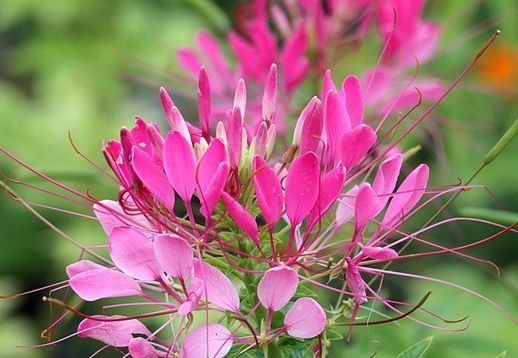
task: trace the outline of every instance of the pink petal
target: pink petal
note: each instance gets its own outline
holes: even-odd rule
[[[359,188],[359,186],[355,185],[340,199],[336,212],[336,220],[338,225],[343,225],[354,217],[354,213],[356,198]]]
[[[343,134],[340,139],[341,155],[341,159],[342,163],[349,171],[356,163],[362,159],[376,141],[376,135],[370,126],[362,124]]]
[[[323,125],[323,120],[322,105],[321,101],[317,99],[316,101],[311,101],[302,113],[305,115],[301,132],[300,149],[300,154],[304,154],[308,152],[316,152],[318,147],[321,143],[321,136]]]
[[[345,182],[346,174],[346,169],[343,167],[337,167],[322,177],[320,188],[320,193],[317,202],[311,211],[308,223],[308,232],[318,221],[329,209],[336,201],[341,192]]]
[[[253,180],[258,204],[267,224],[272,228],[279,220],[281,216],[283,207],[283,193],[280,181],[275,172],[261,157],[255,155],[253,164],[254,176]]]
[[[191,136],[189,128],[189,124],[185,121],[181,113],[178,108],[173,106],[171,110],[171,119],[169,122],[172,131],[175,131],[180,133],[188,142],[190,144],[192,143]]]
[[[149,137],[150,143],[153,149],[153,153],[152,157],[156,163],[161,163],[164,143],[164,140],[158,128],[153,124],[147,124],[146,128]]]
[[[286,203],[286,212],[292,226],[298,226],[310,212],[314,205],[317,199],[319,190],[320,168],[318,159],[313,152],[308,152],[294,160],[288,172],[286,183],[285,199]]]
[[[321,98],[325,99],[324,100],[324,108],[327,100],[327,96],[330,91],[334,91],[335,92],[337,91],[336,87],[332,78],[331,70],[327,69],[325,72],[323,80],[322,91]]]
[[[229,352],[232,346],[232,336],[229,330],[220,324],[205,324],[198,327],[188,333],[183,342],[181,350],[181,358],[222,358]]]
[[[297,300],[285,316],[284,323],[288,334],[294,337],[301,338],[312,338],[317,336],[325,330],[326,326],[326,315],[323,309],[313,298],[304,297]]]
[[[332,155],[334,159],[339,157],[340,139],[343,133],[351,130],[350,119],[345,109],[345,105],[341,98],[338,95],[336,91],[331,90],[326,94],[326,98],[324,112],[327,140],[327,144]]]
[[[231,70],[228,65],[225,56],[220,47],[216,39],[210,32],[204,31],[200,31],[197,37],[197,41],[200,47],[204,52],[207,58],[211,61],[216,72],[228,83],[232,80],[233,76]]]
[[[141,214],[135,214],[130,216],[124,212],[119,203],[111,200],[101,200],[98,204],[94,204],[93,208],[95,215],[105,231],[109,236],[114,227],[119,226],[128,226],[128,225],[140,227],[144,229],[151,229],[149,221]]]
[[[170,210],[174,207],[174,192],[165,175],[160,167],[154,163],[150,156],[145,152],[137,147],[133,147],[132,156],[132,166],[135,172],[146,187],[158,200]]]
[[[235,288],[229,278],[216,268],[206,263],[201,262],[197,259],[194,259],[194,277],[203,280],[204,293],[201,295],[204,300],[206,294],[208,301],[212,303],[220,308],[234,312],[239,312],[239,296]]]
[[[262,121],[259,125],[255,136],[250,147],[253,150],[253,154],[258,156],[264,158],[267,152],[267,140],[268,130],[266,122]]]
[[[137,337],[130,340],[128,347],[128,350],[132,358],[157,358],[161,356],[155,349],[151,343],[147,340],[141,337]]]
[[[154,251],[157,259],[161,267],[168,275],[185,280],[191,277],[193,269],[193,251],[189,244],[183,239],[174,235],[163,234],[155,237],[154,242]]]
[[[245,83],[243,79],[239,79],[235,92],[233,107],[233,110],[239,109],[241,114],[241,117],[244,118],[245,116],[246,104],[247,100],[247,96]]]
[[[104,269],[105,267],[88,260],[81,260],[66,267],[66,272],[69,278],[71,278],[76,275],[85,272],[97,269]]]
[[[348,76],[344,81],[343,86],[343,90],[345,94],[346,98],[346,106],[351,122],[351,127],[354,128],[361,124],[363,121],[365,107],[361,85],[357,77],[355,76]]]
[[[289,302],[296,292],[299,280],[296,271],[287,266],[279,266],[266,271],[257,288],[257,294],[262,305],[272,311],[277,311],[281,309]]]
[[[210,130],[211,108],[211,96],[210,85],[207,73],[204,67],[201,67],[199,76],[198,85],[198,103],[199,121],[201,125],[204,135],[210,136]]]
[[[255,80],[262,81],[261,72],[257,65],[257,58],[254,49],[245,41],[238,35],[234,32],[230,32],[228,35],[228,42],[239,61],[245,75],[249,76]]]
[[[347,284],[353,295],[356,303],[359,304],[367,302],[367,298],[365,288],[366,290],[366,285],[359,272],[356,266],[352,262],[349,258],[346,258],[347,265],[346,278]]]
[[[411,210],[424,194],[428,180],[429,172],[429,168],[425,164],[421,164],[411,172],[399,187],[393,197],[388,207],[381,225],[388,227],[391,227],[399,222]]]
[[[171,123],[173,120],[172,108],[175,106],[173,101],[164,87],[160,87],[160,98],[163,110],[163,111],[168,122]]]
[[[241,113],[239,107],[233,111],[229,111],[227,115],[227,119],[225,125],[225,130],[227,138],[227,144],[230,162],[231,166],[234,168],[238,168],[243,148],[243,141],[242,120]]]
[[[133,228],[120,226],[113,229],[109,239],[110,256],[117,267],[127,275],[134,278],[142,280],[154,280],[160,277],[160,270],[155,255],[152,241],[146,237],[143,233]]]
[[[145,151],[150,157],[153,157],[152,148],[150,140],[147,129],[147,123],[140,117],[136,116],[135,127],[130,130],[130,134],[132,138],[134,145]]]
[[[163,160],[164,169],[169,182],[184,202],[189,203],[193,194],[196,183],[195,178],[196,166],[196,162],[192,148],[185,138],[178,132],[172,132],[168,134],[165,142]]]
[[[395,187],[399,174],[402,165],[403,157],[401,154],[394,154],[385,160],[380,166],[378,170],[372,186],[374,190],[378,195],[381,205],[384,207],[388,201]]]
[[[295,126],[292,143],[293,145],[300,146],[302,138],[302,133],[305,126],[305,122],[312,116],[315,111],[317,107],[320,107],[320,114],[321,112],[321,103],[318,97],[314,96],[307,104],[301,112]]]
[[[390,248],[384,247],[379,247],[367,246],[360,244],[361,249],[364,255],[376,260],[390,260],[395,258],[398,257],[398,253],[394,250]]]
[[[181,67],[186,70],[189,75],[193,78],[196,78],[202,65],[197,55],[191,49],[181,48],[176,53],[178,62]]]
[[[223,202],[230,215],[242,231],[247,235],[259,245],[258,227],[256,222],[253,216],[238,202],[233,198],[225,192],[223,192],[222,195]]]
[[[218,167],[213,175],[213,177],[206,190],[200,190],[200,200],[202,204],[200,211],[205,218],[209,218],[214,210],[220,197],[227,182],[229,170],[229,166],[227,162],[222,162]]]
[[[272,63],[266,82],[262,102],[262,116],[264,120],[268,121],[273,122],[272,118],[274,113],[277,94],[277,66]]]
[[[281,59],[282,68],[284,72],[284,77],[285,88],[288,93],[292,92],[302,81],[309,70],[308,61],[305,55],[308,45],[308,37],[304,26],[301,24],[286,41]]]
[[[93,301],[104,298],[120,297],[139,296],[143,293],[138,283],[130,277],[121,272],[105,268],[99,269],[91,270],[74,275],[69,281],[70,286],[78,296],[87,301]]]
[[[365,225],[372,219],[383,209],[377,195],[368,183],[364,183],[360,185],[357,195],[355,203],[355,214],[356,226],[355,231],[358,232],[362,231]]]
[[[119,347],[127,347],[135,334],[141,334],[149,337],[152,333],[139,321],[135,319],[127,320],[111,321],[113,322],[101,321],[87,318],[80,322],[77,330],[79,338],[88,338],[98,340],[110,346]],[[126,317],[118,315],[109,317],[101,315],[96,315],[91,317],[104,320],[124,318]]]
[[[227,159],[226,149],[224,144],[221,140],[216,138],[212,140],[207,149],[203,155],[198,165],[196,179],[203,192],[207,189],[220,163],[226,161]]]

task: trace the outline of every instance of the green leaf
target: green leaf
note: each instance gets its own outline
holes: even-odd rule
[[[432,342],[433,338],[433,336],[424,339],[418,342],[407,349],[398,355],[397,358],[418,358],[423,357],[424,354],[428,349]]]
[[[502,352],[498,355],[494,358],[506,358],[507,356],[507,351],[504,351]]]
[[[337,331],[333,329],[328,329],[326,332],[326,339],[331,341],[334,340],[340,340],[344,339],[344,336],[340,333]]]

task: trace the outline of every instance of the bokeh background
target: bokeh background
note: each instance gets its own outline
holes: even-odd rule
[[[189,84],[179,81],[182,75],[173,56],[176,48],[193,44],[197,29],[208,29],[223,39],[238,5],[238,1],[180,0],[126,1],[121,0],[0,0],[0,144],[34,167],[83,191],[88,190],[97,197],[115,198],[117,188],[83,160],[70,145],[68,132],[84,154],[98,163],[103,163],[100,147],[103,139],[117,137],[120,126],[131,126],[135,114],[151,121],[163,121],[157,88],[162,84],[170,89],[180,107],[195,115],[192,99],[184,93],[196,94]],[[486,1],[428,0],[426,16],[444,26],[436,59],[420,70],[450,83],[497,28],[504,32],[496,44],[426,124],[426,128],[404,143],[407,149],[420,142],[424,147],[412,160],[427,161],[433,168],[432,185],[443,186],[468,178],[480,164],[484,155],[518,115],[518,4],[513,0]],[[357,329],[352,344],[339,343],[331,357],[368,357],[377,352],[376,357],[392,357],[416,341],[433,335],[435,339],[426,357],[494,357],[506,349],[509,357],[518,357],[518,327],[488,303],[454,289],[421,281],[397,280],[390,283],[391,294],[416,302],[428,289],[433,291],[428,306],[453,320],[469,314],[470,324],[466,331],[454,333],[435,331],[408,321],[375,327]],[[64,267],[78,259],[79,251],[6,195],[0,195],[0,295],[28,290],[65,279]],[[408,263],[414,272],[442,277],[488,295],[518,317],[518,236],[507,235],[474,252],[494,261],[503,270],[499,277],[491,269],[447,256]],[[41,343],[40,333],[50,321],[49,307],[41,302],[42,292],[18,299],[0,301],[0,357],[77,357],[78,348],[85,357],[100,347],[75,338],[53,347],[41,349],[22,349],[15,346]],[[453,216],[475,207],[518,212],[518,140],[474,181],[488,188],[463,193],[449,210]],[[102,230],[95,222],[41,208],[39,212],[73,239],[84,244],[105,242]],[[460,244],[492,231],[480,226],[456,226],[434,233],[437,242]],[[360,73],[377,60],[379,53],[367,44],[359,55],[345,62],[335,74]],[[45,186],[44,182],[4,157],[0,157],[1,173],[32,185]],[[43,204],[78,210],[72,205],[17,185],[12,185],[23,198]],[[79,319],[69,319],[54,334],[64,336],[73,332]],[[500,214],[495,220],[507,223]],[[112,352],[101,356],[118,356]]]

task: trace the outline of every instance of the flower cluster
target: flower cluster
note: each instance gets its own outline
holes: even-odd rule
[[[465,289],[447,281],[387,269],[391,261],[448,253],[487,263],[460,251],[494,239],[495,235],[462,247],[447,248],[420,238],[420,234],[455,219],[447,219],[408,234],[402,227],[413,214],[440,196],[466,188],[462,186],[436,190],[428,189],[429,170],[427,164],[403,168],[405,157],[397,144],[436,107],[438,101],[395,140],[387,141],[403,118],[386,131],[383,123],[392,112],[418,104],[422,97],[443,99],[455,84],[444,93],[440,84],[428,82],[417,92],[398,81],[415,62],[431,58],[439,27],[420,18],[424,1],[283,1],[268,8],[266,1],[253,1],[254,18],[244,17],[241,26],[245,34],[229,33],[229,42],[237,58],[237,69],[233,72],[212,34],[200,33],[198,43],[209,64],[206,68],[193,50],[182,50],[179,55],[183,66],[198,80],[198,119],[188,122],[164,87],[160,89],[160,99],[169,129],[164,132],[158,125],[137,117],[134,128],[120,130],[120,140],[110,140],[103,144],[103,153],[119,190],[117,200],[97,200],[30,169],[53,184],[87,201],[108,238],[109,259],[89,248],[83,248],[95,261],[84,259],[67,266],[68,286],[82,301],[115,300],[116,304],[104,305],[103,314],[88,315],[63,300],[44,298],[49,302],[63,307],[48,333],[70,312],[83,317],[77,329],[77,336],[103,342],[106,347],[126,348],[133,358],[171,357],[192,358],[239,356],[248,353],[288,357],[293,349],[301,356],[325,356],[331,338],[342,327],[348,327],[349,339],[354,326],[391,322],[406,317],[428,326],[436,327],[410,315],[418,310],[451,324],[433,312],[421,308],[429,294],[416,304],[395,301],[381,295],[385,275],[425,279]],[[361,79],[351,74],[337,88],[326,65],[331,62],[329,49],[351,40],[361,39],[376,18],[384,47],[379,63]],[[322,83],[321,96],[311,98],[302,110],[295,108],[292,95],[312,70]],[[377,321],[364,321],[358,313],[370,302],[377,302],[398,315]],[[404,254],[400,249],[415,240],[433,249],[427,252]],[[142,313],[129,316],[106,312],[137,306]],[[268,26],[270,14],[283,40],[279,44]],[[292,131],[285,119],[287,112],[296,113],[298,117]],[[421,205],[417,205],[426,194],[432,196]],[[3,153],[19,162],[13,155],[0,148]]]
[[[238,17],[239,31],[229,31],[228,42],[234,56],[231,66],[215,37],[207,31],[200,32],[197,37],[198,49],[182,48],[177,52],[178,62],[193,80],[197,80],[200,67],[204,66],[211,83],[215,110],[210,114],[215,121],[224,119],[226,110],[232,103],[232,94],[239,80],[244,78],[250,88],[249,111],[255,115],[247,120],[247,127],[254,131],[259,123],[256,119],[260,118],[261,104],[261,94],[264,90],[266,76],[272,63],[277,63],[279,67],[279,88],[280,98],[275,115],[278,133],[284,135],[286,117],[299,110],[293,103],[294,92],[303,88],[305,82],[331,81],[326,68],[337,68],[345,56],[350,56],[358,45],[376,25],[382,54],[379,62],[361,76],[361,82],[365,90],[365,101],[370,110],[378,115],[386,115],[414,105],[422,98],[433,102],[445,91],[440,81],[435,79],[416,80],[405,72],[433,58],[440,31],[437,24],[421,19],[425,1],[391,0],[383,1],[373,0],[323,1],[318,0],[269,2],[264,0],[254,0],[244,7]],[[322,98],[328,94],[324,90]]]
[[[207,121],[210,106],[207,80],[200,78],[200,128],[187,122],[164,89],[160,93],[165,116],[171,128],[164,137],[156,124],[137,118],[135,128],[121,130],[120,141],[110,140],[102,150],[121,187],[118,201],[102,200],[94,205],[94,213],[108,235],[110,256],[115,267],[106,267],[83,259],[67,268],[72,290],[85,301],[119,297],[139,297],[142,301],[164,308],[141,317],[164,315],[169,322],[181,317],[173,341],[166,343],[159,339],[159,332],[152,333],[136,318],[116,316],[94,316],[86,318],[78,327],[78,336],[93,338],[116,347],[127,346],[132,357],[165,356],[178,353],[183,357],[224,357],[236,343],[244,351],[247,347],[266,348],[285,334],[306,340],[321,335],[329,325],[322,305],[299,290],[303,283],[318,285],[354,298],[349,322],[353,324],[360,305],[379,296],[365,282],[364,276],[377,273],[367,264],[395,259],[398,255],[389,239],[424,194],[428,178],[428,166],[419,165],[396,187],[403,160],[402,154],[385,151],[377,159],[370,156],[378,135],[368,124],[363,123],[364,99],[358,80],[353,75],[344,81],[344,92],[330,87],[324,100],[314,97],[301,112],[294,130],[293,143],[279,162],[269,163],[275,140],[275,125],[269,120],[276,109],[276,68],[274,64],[270,70],[263,99],[262,117],[256,133],[250,136],[244,127],[246,93],[244,81],[238,83],[233,106],[226,113],[226,120],[218,122],[214,131]],[[191,329],[191,316],[197,312],[214,312],[230,319],[228,327],[220,323],[206,323]],[[316,281],[314,277],[345,277],[348,289],[341,290]],[[359,180],[359,175],[377,166],[373,182]],[[346,239],[339,230],[354,218],[353,232]],[[378,228],[366,235],[366,227],[370,222]],[[284,319],[273,319],[276,312],[282,312]],[[384,210],[382,221],[374,220]]]

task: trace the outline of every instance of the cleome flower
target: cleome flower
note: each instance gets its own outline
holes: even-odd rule
[[[394,101],[392,79],[386,76],[381,83],[378,76],[405,70],[409,54],[417,50],[426,60],[436,39],[437,27],[419,19],[423,2],[416,2],[400,21],[406,30],[386,32],[389,9],[375,6],[388,55],[374,71],[367,85],[356,75],[347,76],[337,88],[329,70],[324,72],[320,97],[312,97],[298,114],[292,132],[285,126],[282,140],[277,140],[278,118],[285,112],[284,101],[291,103],[291,92],[309,70],[303,41],[309,28],[328,40],[342,33],[333,28],[334,16],[345,13],[338,2],[329,2],[331,9],[325,9],[323,3],[307,1],[288,24],[277,6],[271,10],[289,39],[283,53],[289,66],[276,64],[276,46],[265,27],[267,15],[263,12],[247,40],[234,33],[229,40],[241,61],[247,79],[252,78],[261,90],[250,107],[245,79],[239,78],[230,101],[213,104],[214,95],[235,78],[210,35],[202,34],[199,42],[222,78],[212,83],[206,68],[200,68],[191,53],[184,52],[185,63],[198,68],[198,118],[189,122],[163,87],[159,94],[168,130],[137,116],[134,127],[121,129],[119,138],[103,142],[102,152],[111,172],[104,172],[117,183],[117,200],[97,199],[49,178],[1,148],[4,154],[72,196],[55,195],[89,207],[106,234],[107,245],[93,248],[81,246],[81,259],[65,268],[68,280],[47,288],[71,289],[82,302],[67,304],[68,290],[61,299],[44,297],[45,301],[61,307],[53,323],[44,331],[48,336],[64,318],[71,313],[81,317],[75,336],[94,340],[134,358],[169,357],[193,358],[271,355],[287,357],[295,349],[300,356],[326,356],[332,333],[348,326],[348,340],[352,337],[352,327],[392,322],[406,317],[427,326],[446,330],[421,318],[425,314],[449,324],[459,324],[422,307],[431,293],[427,293],[418,304],[394,301],[382,293],[385,275],[443,283],[464,290],[502,308],[480,294],[445,280],[388,269],[389,262],[449,253],[487,265],[485,261],[462,251],[487,242],[514,228],[502,226],[499,233],[461,247],[445,247],[423,238],[421,234],[453,221],[484,221],[466,218],[451,218],[433,224],[433,219],[415,232],[406,232],[405,224],[415,213],[445,195],[472,187],[465,185],[434,189],[428,185],[429,169],[425,163],[410,169],[398,147],[400,141],[438,105],[466,72],[400,136],[386,142],[402,119],[386,131],[383,125],[389,114],[414,102],[406,88],[399,89]],[[377,314],[367,303],[377,303],[390,311],[378,320],[362,318],[360,311]],[[103,314],[86,314],[80,305],[101,300]],[[431,250],[408,254],[403,251],[414,240]],[[384,112],[373,111],[374,120],[366,120],[367,107],[376,102]],[[245,62],[258,46],[262,57],[253,66]],[[3,183],[7,193],[32,210],[32,206]],[[372,101],[371,93],[392,98],[387,102]],[[391,1],[393,8],[401,7],[403,2]],[[140,313],[120,315],[132,308]],[[372,21],[369,15],[361,21]]]
[[[366,89],[364,101],[369,111],[381,116],[410,108],[421,100],[436,101],[444,91],[441,81],[433,78],[417,81],[406,73],[433,58],[440,33],[439,24],[421,18],[425,0],[409,1],[405,0],[291,1],[276,1],[254,0],[240,8],[237,21],[239,29],[227,32],[227,39],[231,55],[226,57],[225,50],[214,36],[206,31],[200,31],[196,38],[197,48],[181,48],[176,54],[179,65],[184,69],[193,82],[197,82],[200,67],[204,66],[204,72],[210,80],[214,107],[209,120],[216,122],[225,118],[227,109],[232,105],[234,89],[240,79],[245,79],[249,88],[248,110],[253,116],[246,116],[245,127],[253,133],[264,118],[276,124],[278,134],[283,136],[290,133],[286,120],[297,113],[299,107],[294,105],[295,97],[308,95],[304,84],[323,79],[325,85],[321,100],[324,100],[332,80],[326,68],[339,68],[338,64],[373,33],[380,45],[380,60],[359,77],[361,86]],[[264,81],[268,74],[272,63],[278,64],[279,99],[274,115],[267,118],[261,117],[262,102],[261,95],[270,84]]]

